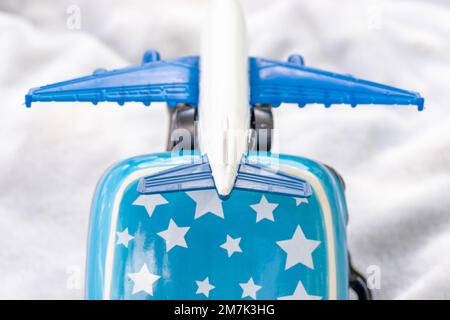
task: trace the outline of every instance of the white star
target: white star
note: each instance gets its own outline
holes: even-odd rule
[[[302,204],[303,203],[307,204],[309,203],[307,198],[295,198],[296,204],[296,206],[298,206]]]
[[[166,244],[166,252],[169,252],[173,247],[178,246],[186,248],[188,247],[184,237],[185,237],[186,233],[189,231],[190,227],[178,227],[176,223],[171,219],[170,218],[169,224],[167,229],[156,234],[161,237],[165,240]]]
[[[207,277],[202,281],[196,281],[198,288],[196,292],[196,294],[203,294],[207,297],[209,297],[209,292],[215,288],[215,286],[211,285],[209,282],[209,278]]]
[[[323,298],[319,296],[317,296],[309,295],[306,291],[301,281],[299,281],[293,294],[289,296],[287,296],[279,297],[278,300],[320,300]]]
[[[211,213],[219,217],[224,218],[224,215],[222,206],[222,202],[218,196],[215,190],[202,190],[200,191],[195,191],[187,192],[188,196],[192,198],[196,203],[196,208],[194,220],[208,213]]]
[[[132,293],[133,294],[143,291],[149,294],[149,295],[153,295],[153,285],[160,277],[160,276],[150,273],[146,264],[144,263],[139,272],[135,273],[128,273],[128,277],[134,282]]]
[[[253,299],[256,299],[256,292],[260,290],[262,287],[263,286],[256,285],[254,282],[253,278],[251,277],[247,283],[239,283],[239,284],[243,290],[243,293],[241,298],[250,297]]]
[[[242,251],[239,245],[241,238],[237,238],[233,239],[231,236],[227,235],[226,240],[226,242],[220,246],[222,248],[226,250],[229,258],[232,254],[236,252],[242,252]]]
[[[319,246],[321,242],[316,240],[311,240],[306,238],[300,226],[297,227],[291,239],[275,242],[287,253],[286,266],[286,270],[293,266],[300,263],[314,270],[312,255],[313,251]]]
[[[156,206],[169,203],[168,202],[168,201],[159,194],[154,194],[150,195],[140,195],[133,203],[133,205],[140,206],[144,206],[149,216],[150,217],[151,217]]]
[[[271,220],[269,221],[274,221],[273,212],[278,205],[279,204],[273,203],[269,203],[264,195],[263,195],[259,203],[251,205],[252,209],[256,211],[257,215],[256,218],[256,222],[258,222],[264,219]]]
[[[128,244],[130,240],[134,239],[134,236],[131,236],[128,232],[128,228],[125,229],[125,230],[121,232],[117,232],[118,239],[117,240],[117,245],[123,244],[126,248],[128,248]]]

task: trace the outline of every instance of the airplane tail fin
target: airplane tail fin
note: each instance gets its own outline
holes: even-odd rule
[[[153,194],[158,193],[188,191],[210,189],[214,189],[215,185],[207,157],[203,157],[201,163],[181,165],[141,179],[138,185],[138,192],[142,194]],[[287,174],[276,171],[264,165],[249,163],[244,159],[239,168],[235,184],[233,189],[264,192],[275,194],[281,194],[296,197],[308,197],[312,195],[312,189],[308,182]]]

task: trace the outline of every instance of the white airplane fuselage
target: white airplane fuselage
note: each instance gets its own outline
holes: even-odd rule
[[[203,33],[200,72],[199,129],[199,145],[202,155],[207,155],[218,194],[223,197],[228,196],[232,191],[242,157],[248,150],[248,135],[250,124],[248,58],[246,40],[246,28],[244,18],[239,3],[235,0],[212,0],[205,28]]]

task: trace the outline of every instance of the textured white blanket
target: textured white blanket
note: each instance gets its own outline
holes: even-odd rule
[[[285,104],[275,111],[276,125],[280,134],[278,151],[317,159],[334,167],[346,178],[350,214],[349,243],[355,263],[363,273],[371,265],[379,266],[381,271],[381,288],[375,292],[376,298],[450,298],[450,115],[449,111],[450,57],[450,8],[445,1],[338,1],[328,0],[294,1],[242,0],[247,15],[251,55],[283,59],[292,53],[301,53],[309,65],[421,92],[426,99],[426,110],[420,114],[411,107],[351,107],[337,106],[327,110],[320,106],[312,106],[302,109]],[[98,67],[117,68],[139,62],[142,53],[149,48],[157,48],[165,58],[198,53],[204,0],[106,1],[4,1],[0,3],[0,263],[0,298],[82,298],[85,252],[90,202],[97,180],[105,169],[114,162],[134,155],[164,150],[165,134],[163,123],[168,119],[163,105],[153,105],[149,110],[138,104],[128,104],[123,109],[107,103],[94,108],[89,104],[38,104],[29,111],[23,107],[23,97],[28,88],[88,74]],[[67,21],[72,12],[71,3],[81,10],[80,30],[67,28]]]

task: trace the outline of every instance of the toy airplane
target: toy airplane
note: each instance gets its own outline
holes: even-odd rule
[[[245,22],[237,1],[213,0],[203,38],[202,57],[185,57],[163,61],[157,51],[146,52],[140,65],[112,71],[98,70],[89,76],[31,89],[25,98],[27,108],[35,101],[53,101],[116,102],[120,105],[133,101],[149,105],[153,102],[166,102],[171,112],[170,136],[178,130],[187,134],[182,141],[169,141],[168,152],[136,157],[117,164],[107,172],[99,183],[92,207],[87,268],[86,297],[94,299],[347,299],[349,286],[357,291],[360,298],[369,298],[370,294],[362,277],[352,270],[348,257],[345,233],[347,217],[343,181],[334,170],[317,162],[298,157],[270,154],[271,140],[270,131],[273,127],[271,108],[284,103],[295,103],[301,107],[314,103],[329,107],[335,104],[375,104],[416,105],[420,111],[424,106],[424,99],[417,93],[308,67],[301,56],[293,55],[285,62],[247,56]],[[193,151],[178,153],[180,147]],[[198,137],[190,136],[198,130]]]

